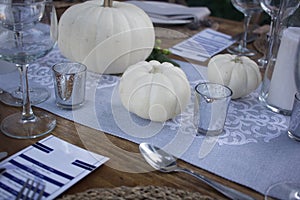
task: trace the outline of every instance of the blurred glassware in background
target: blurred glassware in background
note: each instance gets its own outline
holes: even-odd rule
[[[299,92],[300,94],[300,42],[299,42],[296,56],[296,60],[295,75],[295,82],[298,94]]]
[[[295,96],[292,113],[291,116],[288,129],[288,135],[289,137],[298,141],[300,141],[300,42],[299,42],[296,55],[296,60],[294,74],[296,88],[297,92],[295,95]]]
[[[243,37],[239,42],[238,46],[235,45],[228,48],[227,49],[228,52],[236,55],[247,56],[252,56],[256,55],[257,52],[253,50],[247,48],[247,37],[249,26],[249,24],[253,15],[261,12],[261,9],[259,0],[231,0],[232,3],[235,8],[244,14],[244,33]]]
[[[260,0],[260,4],[263,10],[269,15],[271,19],[269,35],[268,40],[268,46],[265,51],[264,55],[265,56],[259,59],[258,58],[258,63],[261,68],[266,68],[268,60],[271,54],[273,43],[274,43],[275,29],[274,23],[276,22],[279,11],[280,5],[281,0]]]

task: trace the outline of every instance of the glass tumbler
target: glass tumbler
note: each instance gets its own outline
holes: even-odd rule
[[[231,99],[232,93],[231,89],[226,86],[219,84],[207,82],[205,83],[201,83],[195,86],[195,92],[194,116],[194,122],[196,129],[196,135],[205,135],[214,136],[218,135],[222,133],[226,118],[227,114],[228,107]]]
[[[78,108],[82,106],[85,100],[86,73],[87,67],[82,64],[73,62],[75,63],[59,63],[53,66],[53,72],[54,86],[57,106],[63,109],[74,109]]]

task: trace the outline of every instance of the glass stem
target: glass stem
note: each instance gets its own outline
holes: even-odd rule
[[[22,94],[22,70],[20,66],[16,65],[19,72],[19,83],[18,87],[16,91],[14,91],[12,95],[17,98],[20,98],[21,100],[22,96],[23,95],[19,95]]]
[[[240,45],[242,48],[242,49],[246,48],[247,44],[247,40],[248,28],[250,23],[251,17],[251,15],[245,14],[244,21],[244,32],[243,39],[241,41]]]
[[[31,107],[30,97],[29,92],[30,94],[29,88],[27,72],[28,71],[28,67],[29,63],[28,65],[25,58],[24,60],[20,60],[20,64],[16,64],[16,65],[20,71],[20,72],[22,79],[22,88],[23,102],[22,121],[26,123],[26,122],[31,121],[31,122],[35,120],[36,119]],[[21,49],[23,48],[23,36],[22,32],[16,31],[14,35],[15,36],[16,46]],[[26,57],[25,55],[24,58]]]
[[[21,93],[22,91],[22,71],[21,67],[17,66],[19,73],[19,85],[17,90],[19,90],[17,91]]]
[[[28,64],[23,64],[25,65],[18,65],[22,73],[23,98],[23,107],[22,116],[22,120],[27,121],[31,121],[35,119],[35,116],[32,110],[30,101],[29,92],[28,76],[27,75],[28,68]]]
[[[276,20],[277,22],[277,18],[276,16],[272,16],[271,18],[270,29],[270,34],[269,38],[267,51],[266,54],[266,58],[268,62],[272,54],[273,44],[274,44],[275,28],[276,30],[275,25]]]
[[[19,47],[22,47],[23,43],[23,34],[20,32],[16,31],[14,35],[15,39],[15,45]],[[22,66],[18,65],[16,65],[18,68],[20,80],[18,88],[16,92],[15,96],[18,97],[18,93],[21,94],[22,90]]]

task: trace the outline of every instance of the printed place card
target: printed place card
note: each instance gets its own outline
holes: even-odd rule
[[[204,61],[216,54],[222,51],[233,44],[237,40],[231,39],[233,38],[229,35],[208,28],[196,34],[190,38],[181,42],[170,48],[171,52],[176,55],[188,58],[199,61]]]
[[[30,178],[44,185],[45,185],[45,191],[42,199],[53,199],[84,177],[106,162],[109,158],[91,152],[69,143],[52,135],[28,147],[4,160],[0,164],[0,168],[4,168],[6,169],[0,176],[0,199],[15,199],[26,180]]]

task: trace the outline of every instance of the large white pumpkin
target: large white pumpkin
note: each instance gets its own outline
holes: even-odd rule
[[[59,23],[59,30],[58,45],[63,55],[71,60],[85,64],[89,70],[99,73],[113,74],[122,73],[131,65],[138,62],[146,59],[150,54],[154,46],[155,36],[153,25],[147,14],[139,8],[129,3],[120,2],[109,0],[92,0],[72,6],[65,11],[61,17]]]
[[[221,84],[228,86],[233,92],[232,100],[233,99],[239,98],[247,95],[257,88],[261,81],[261,76],[258,65],[254,61],[247,57],[227,54],[220,54],[215,56],[209,61],[208,66],[208,81]]]
[[[124,73],[120,81],[119,90],[121,101],[125,108],[131,112],[145,119],[149,119],[153,121],[163,122],[174,117],[183,111],[186,107],[189,101],[191,93],[189,83],[184,72],[179,68],[168,62],[161,63],[153,60],[149,62],[143,61],[129,67]]]

